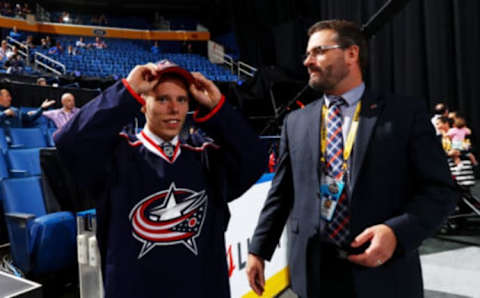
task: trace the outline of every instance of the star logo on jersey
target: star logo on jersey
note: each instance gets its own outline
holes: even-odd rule
[[[161,246],[183,244],[193,253],[197,256],[198,252],[195,240],[200,234],[207,210],[207,196],[205,191],[196,192],[189,189],[177,188],[173,182],[167,190],[161,191],[153,194],[140,201],[131,211],[129,217],[132,227],[133,236],[138,240],[144,244],[138,256],[138,260],[144,256],[157,245]]]

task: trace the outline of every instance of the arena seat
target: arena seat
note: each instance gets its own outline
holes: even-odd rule
[[[18,178],[6,179],[1,182],[2,190],[4,197],[3,203],[14,264],[21,269],[24,273],[39,274],[58,272],[75,266],[76,256],[76,233],[75,218],[71,212],[59,212],[47,214],[45,208],[40,180],[40,177],[28,177],[24,178]]]
[[[9,172],[11,177],[20,177],[41,175],[40,158],[40,148],[30,148],[28,149],[12,149],[7,152],[7,155],[9,167]]]
[[[11,145],[22,148],[32,148],[47,147],[47,143],[44,134],[40,128],[11,128],[10,131]]]

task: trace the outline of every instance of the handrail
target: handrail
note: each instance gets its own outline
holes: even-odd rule
[[[226,54],[218,48],[215,47],[213,51],[213,55],[220,60],[225,64],[228,65],[229,68],[232,74],[234,73],[235,62],[233,59],[233,57],[227,54]]]
[[[238,70],[238,76],[240,79],[241,75],[245,75],[251,77],[253,77],[255,72],[258,70],[258,69],[245,63],[241,61],[238,61],[237,66],[238,64],[237,72]]]
[[[38,52],[35,52],[34,57],[35,65],[39,65],[59,75],[66,74],[66,66],[63,64],[52,58]],[[44,63],[37,58],[39,57],[46,60],[51,62],[54,64],[58,65],[62,70],[62,72],[61,72],[50,66]]]
[[[29,65],[29,47],[21,42],[15,39],[10,36],[7,36],[6,39],[12,43],[18,45],[18,53],[25,57],[25,62],[26,60],[27,65]],[[25,51],[21,49],[26,49],[26,51]]]

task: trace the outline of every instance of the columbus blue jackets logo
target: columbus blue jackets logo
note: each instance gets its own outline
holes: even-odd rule
[[[180,188],[176,188],[173,182],[168,189],[151,195],[139,202],[131,211],[129,216],[133,231],[133,236],[138,240],[144,244],[137,258],[141,258],[157,245],[161,246],[183,244],[193,253],[197,256],[198,252],[195,240],[200,234],[207,210],[207,197],[205,191],[196,192],[189,189]]]

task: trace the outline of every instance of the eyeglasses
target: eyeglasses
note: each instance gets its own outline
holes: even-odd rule
[[[338,45],[322,45],[315,47],[309,51],[304,54],[302,58],[303,58],[303,62],[311,56],[317,57],[317,56],[325,54],[326,51],[333,49],[342,48],[342,46]]]

